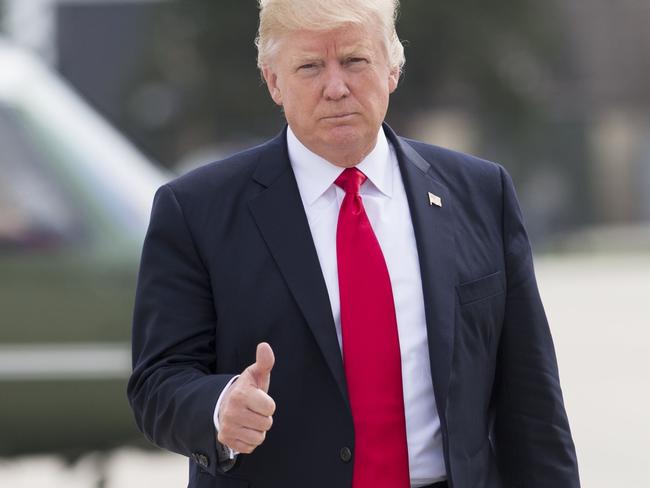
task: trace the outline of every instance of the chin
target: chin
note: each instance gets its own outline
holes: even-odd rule
[[[366,136],[365,132],[356,127],[344,125],[332,128],[328,130],[325,138],[329,144],[345,145],[355,145],[360,143]]]

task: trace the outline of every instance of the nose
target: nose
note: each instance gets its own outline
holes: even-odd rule
[[[326,69],[325,78],[323,91],[323,95],[325,99],[333,101],[339,100],[348,96],[350,93],[345,74],[340,66],[333,66]]]

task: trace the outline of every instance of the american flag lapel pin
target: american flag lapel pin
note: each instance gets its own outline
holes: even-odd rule
[[[430,192],[428,192],[429,202],[430,206],[437,205],[435,206],[442,207],[442,201],[440,197]]]

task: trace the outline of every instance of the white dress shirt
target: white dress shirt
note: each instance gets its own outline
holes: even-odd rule
[[[394,297],[401,357],[404,402],[411,486],[416,488],[446,479],[439,417],[437,411],[431,377],[423,297],[418,256],[410,212],[395,152],[380,127],[376,147],[357,167],[368,177],[360,189],[364,206],[385,258]],[[335,166],[306,148],[289,127],[287,137],[289,155],[327,288],[339,344],[342,343],[336,246],[336,231],[339,211],[345,192],[333,183],[344,168]],[[214,414],[215,425],[218,429],[217,411],[221,400],[220,396]]]

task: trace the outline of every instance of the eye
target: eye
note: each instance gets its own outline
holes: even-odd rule
[[[304,71],[308,72],[313,71],[319,67],[319,64],[316,62],[309,62],[299,65],[296,70],[297,71]]]
[[[347,64],[355,65],[365,63],[367,62],[367,59],[362,57],[351,57],[346,59],[346,64]]]

